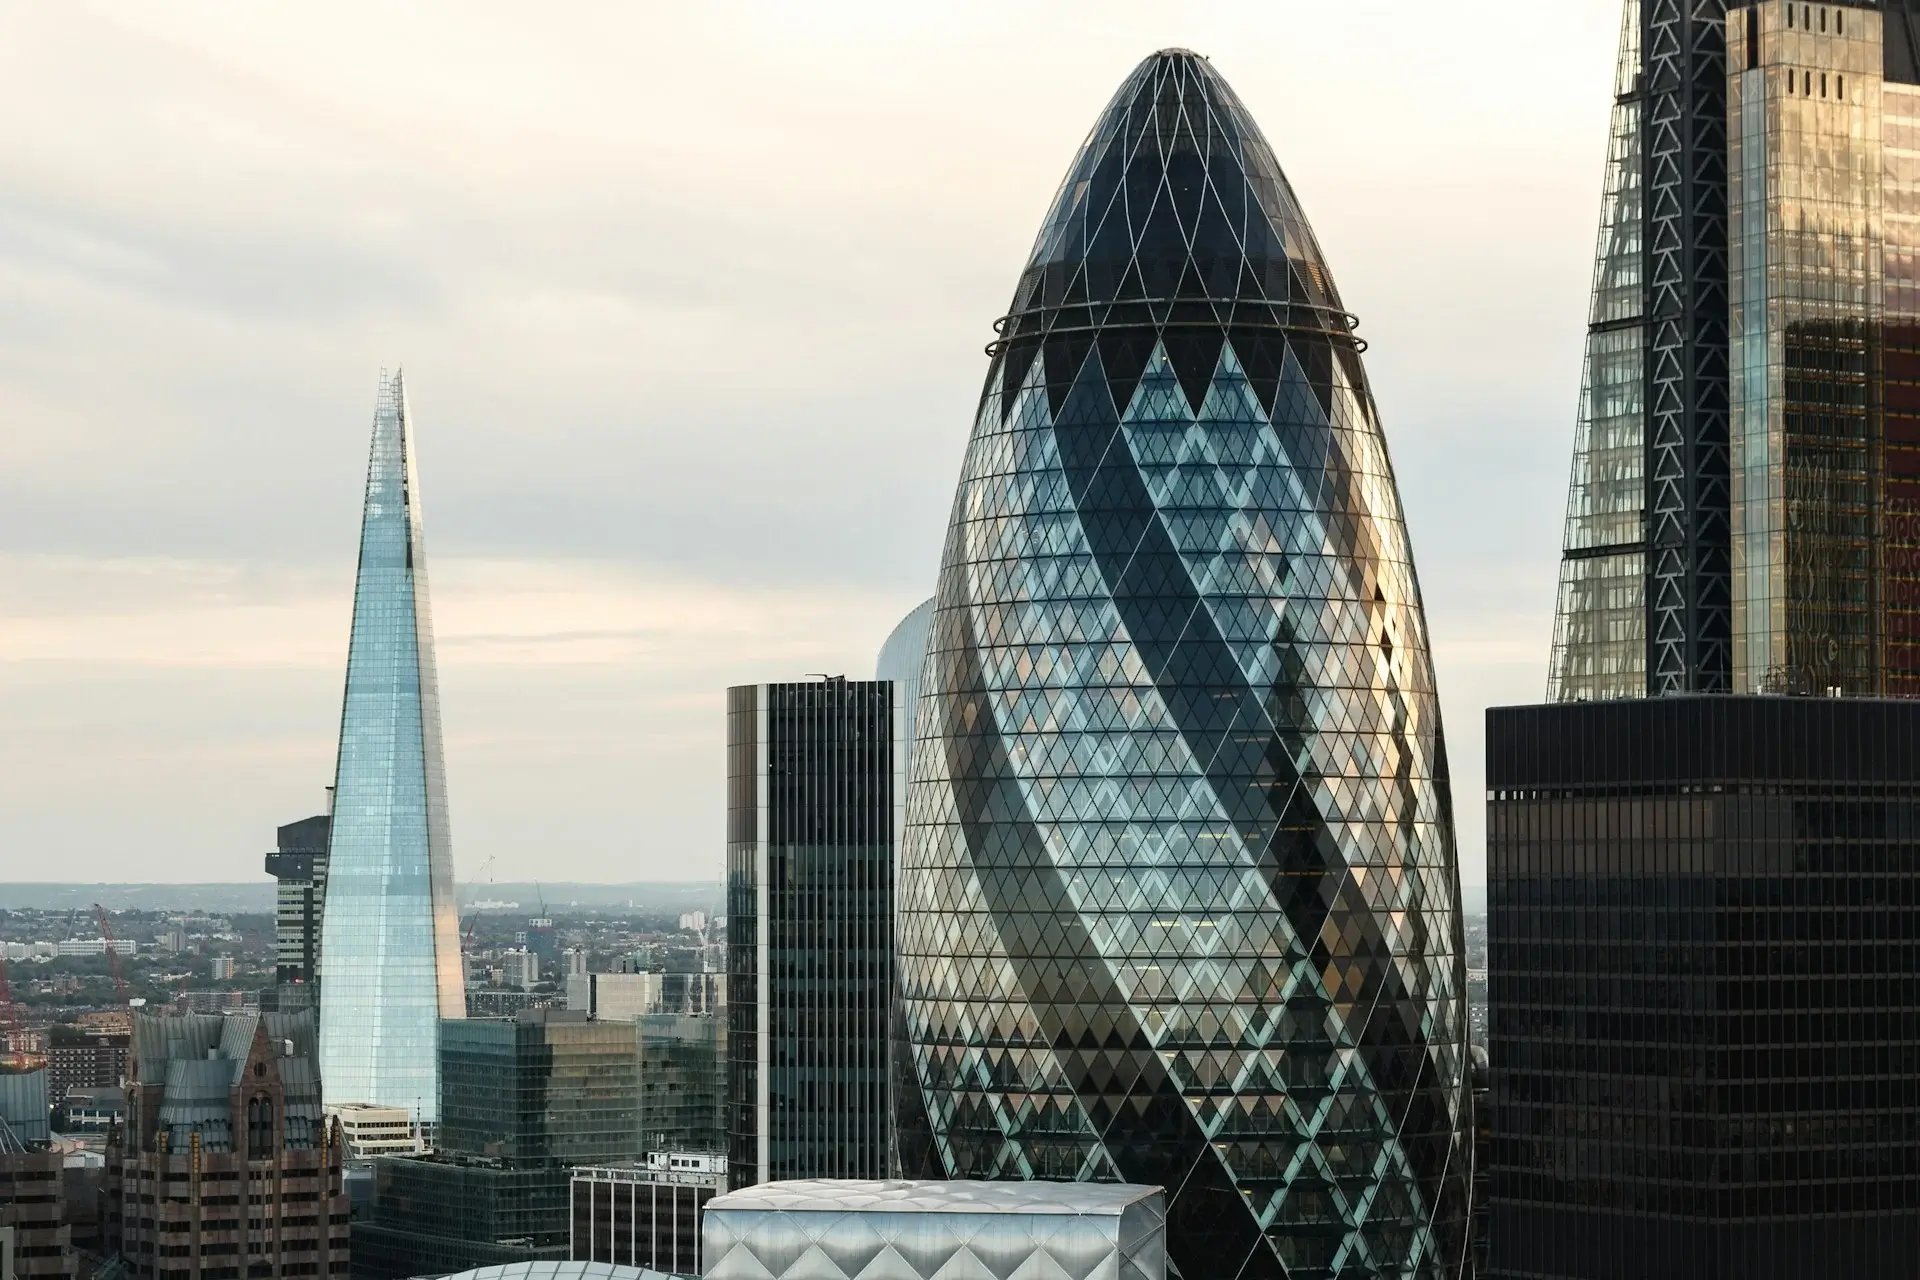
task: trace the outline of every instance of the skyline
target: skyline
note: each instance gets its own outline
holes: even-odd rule
[[[1006,36],[1005,10],[876,18],[855,32],[833,7],[815,32],[743,6],[653,24],[689,56],[635,87],[581,37],[616,23],[610,10],[579,15],[529,42],[495,102],[478,92],[487,68],[450,56],[377,121],[355,97],[429,31],[403,14],[388,47],[355,46],[356,11],[292,56],[267,15],[159,45],[141,15],[20,14],[9,94],[72,110],[84,137],[132,133],[123,195],[73,156],[22,139],[0,145],[21,182],[1,206],[0,266],[17,287],[1,309],[0,401],[42,426],[0,454],[0,712],[21,729],[0,746],[0,846],[53,873],[83,857],[99,879],[247,880],[276,827],[321,807],[351,600],[350,534],[368,383],[380,364],[407,364],[428,427],[449,787],[462,824],[457,872],[612,881],[719,875],[724,688],[825,669],[864,675],[893,623],[932,589],[944,513],[1005,280],[1094,101],[1152,48],[1185,44],[1215,55],[1257,115],[1284,123],[1315,102],[1339,101],[1351,127],[1334,140],[1279,138],[1360,320],[1425,582],[1455,768],[1464,879],[1481,882],[1480,708],[1541,696],[1606,114],[1618,6],[1608,0],[1529,20],[1541,53],[1480,79],[1487,23],[1369,4],[1245,23],[1237,12],[1167,24],[1130,5],[1095,32],[1056,14],[1023,19],[1031,41]],[[703,68],[721,66],[791,90],[794,47],[862,69],[857,84],[813,66],[768,130],[769,103],[714,102],[710,157],[665,112]],[[123,77],[90,106],[48,74],[53,52],[83,38]],[[1484,219],[1465,205],[1497,156],[1518,220]],[[482,13],[454,54],[515,44],[505,12]],[[1505,512],[1460,500],[1469,471],[1516,492]],[[774,328],[799,314],[818,321],[801,343]],[[226,165],[196,167],[210,125]],[[648,848],[627,839],[635,811],[658,833]],[[124,94],[155,104],[103,125]],[[618,92],[658,94],[612,116]],[[879,104],[879,146],[856,136]]]

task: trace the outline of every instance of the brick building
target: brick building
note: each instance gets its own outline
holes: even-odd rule
[[[348,1273],[348,1203],[343,1187],[343,1143],[337,1125],[322,1116],[314,1014],[296,1013],[136,1015],[127,1088],[127,1121],[109,1136],[102,1230],[108,1250],[121,1254],[133,1275],[161,1280],[242,1280],[247,1277],[345,1277]]]

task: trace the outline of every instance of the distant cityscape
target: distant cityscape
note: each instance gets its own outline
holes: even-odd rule
[[[1162,48],[1126,76],[1070,163],[993,335],[932,592],[839,667],[710,689],[723,739],[712,883],[552,884],[487,859],[457,886],[412,389],[397,369],[376,383],[333,777],[260,843],[257,884],[0,887],[0,1280],[59,1275],[117,1280],[663,1280],[1905,1280],[1920,1258],[1920,999],[1920,448],[1920,3],[1625,2],[1546,702],[1487,710],[1485,797],[1455,791],[1415,555],[1358,331],[1295,190],[1248,108],[1205,56]],[[1455,806],[1485,800],[1488,888],[1462,886]]]

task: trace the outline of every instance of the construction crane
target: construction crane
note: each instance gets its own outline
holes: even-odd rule
[[[477,927],[479,912],[475,911],[471,914],[467,928],[462,939],[462,950],[471,942]],[[488,870],[496,859],[496,855],[490,854],[483,862],[476,875],[476,880]]]
[[[114,937],[105,908],[100,903],[94,903],[94,909],[114,979],[118,1000],[123,1008],[130,1008],[130,999]]]

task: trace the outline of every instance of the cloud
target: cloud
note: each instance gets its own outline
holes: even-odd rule
[[[1047,201],[1086,128],[1134,60],[1168,43],[1209,51],[1274,139],[1366,337],[1438,642],[1465,846],[1474,845],[1476,699],[1539,696],[1609,94],[1617,0],[1547,6],[1480,0],[1443,9],[1381,0],[1317,7],[1228,2],[1176,14],[1157,2],[913,5],[728,0],[693,6],[338,3],[326,12],[205,2],[136,7],[75,2],[10,11],[0,53],[0,172],[0,715],[21,731],[0,738],[0,855],[135,879],[247,877],[270,827],[312,806],[330,765],[375,371],[405,364],[417,418],[460,847],[597,879],[657,875],[720,857],[719,699],[726,684],[826,669],[864,671],[894,619],[929,591],[990,335]]]

